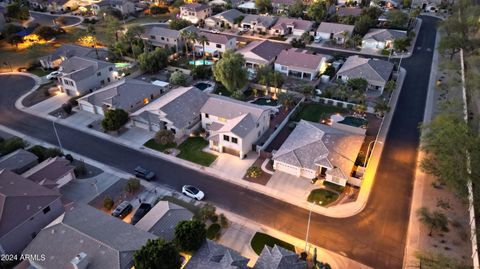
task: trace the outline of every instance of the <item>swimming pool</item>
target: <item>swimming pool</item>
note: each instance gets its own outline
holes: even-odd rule
[[[199,89],[203,91],[208,88],[212,86],[213,85],[211,85],[207,83],[201,82],[194,85],[194,86]]]
[[[278,101],[270,98],[260,97],[253,101],[252,103],[259,105],[266,106],[278,106]]]
[[[132,66],[132,64],[130,63],[115,63],[115,67],[119,69],[128,68]]]
[[[351,116],[347,116],[341,121],[337,123],[340,123],[356,127],[359,127],[366,126],[368,122],[366,119],[358,117]]]
[[[204,65],[204,61],[200,59],[201,60],[196,60],[195,62],[193,61],[189,61],[190,66],[191,65],[194,65],[195,63],[195,66],[206,65],[213,65],[214,63],[213,61],[209,60],[205,60],[205,64]]]

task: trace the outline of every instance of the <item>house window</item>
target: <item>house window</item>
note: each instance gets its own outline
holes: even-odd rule
[[[145,105],[149,103],[149,99],[148,98],[144,98],[143,100],[143,104],[145,104]]]
[[[101,76],[101,72],[99,72],[98,71],[97,76]]]
[[[230,137],[227,135],[223,135],[223,140],[226,141],[230,141]]]
[[[161,40],[165,40],[165,38],[163,37],[161,37]]]
[[[205,113],[205,118],[209,118],[209,114],[207,113]]]
[[[47,206],[47,207],[43,209],[43,213],[46,214],[51,210],[50,206]]]
[[[107,82],[110,82],[111,81],[110,78],[107,78]]]
[[[287,71],[287,67],[282,65],[281,68],[282,71]]]
[[[257,121],[256,125],[257,129],[259,127],[259,123]]]
[[[237,144],[238,143],[238,139],[234,137],[232,137],[231,142]]]
[[[216,44],[216,48],[222,48],[222,45],[220,44]]]
[[[170,131],[174,134],[176,134],[176,130],[173,128],[171,128]]]

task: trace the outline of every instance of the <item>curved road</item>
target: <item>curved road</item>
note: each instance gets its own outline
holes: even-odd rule
[[[417,42],[413,57],[404,60],[402,65],[408,71],[386,141],[378,169],[376,180],[367,206],[361,213],[353,217],[342,219],[335,219],[313,214],[310,233],[310,241],[317,245],[342,254],[372,267],[390,269],[402,268],[404,250],[409,216],[415,166],[419,139],[418,124],[422,121],[425,103],[436,31],[436,19],[423,17],[423,23]],[[226,182],[183,167],[61,125],[57,125],[63,146],[72,151],[120,169],[131,172],[138,163],[150,168],[159,176],[159,182],[178,189],[184,184],[194,184],[206,191],[208,200],[226,209],[299,238],[305,238],[308,211],[250,190]],[[14,107],[15,100],[34,85],[33,80],[18,76],[0,76],[0,124],[56,145],[54,133],[51,122],[19,111]]]

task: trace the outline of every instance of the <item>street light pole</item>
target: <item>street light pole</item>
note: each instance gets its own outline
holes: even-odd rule
[[[307,228],[306,234],[305,245],[304,252],[308,251],[307,250],[308,240],[309,232],[311,217],[312,211],[311,206],[309,210],[309,215],[308,219]]]
[[[55,121],[52,121],[53,128],[58,142],[59,147],[61,152],[63,153],[63,148],[60,140],[59,135],[56,128]]]

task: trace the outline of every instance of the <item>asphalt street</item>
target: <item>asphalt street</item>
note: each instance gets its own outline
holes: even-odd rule
[[[422,16],[423,22],[413,56],[403,61],[402,66],[407,69],[407,74],[386,141],[379,165],[375,183],[367,206],[361,213],[353,217],[342,219],[334,219],[313,213],[309,238],[312,243],[341,254],[375,268],[395,269],[402,267],[410,207],[419,136],[418,124],[422,121],[425,103],[436,31],[436,19]],[[64,147],[70,150],[130,173],[139,163],[157,173],[159,183],[178,189],[185,184],[194,184],[206,192],[206,199],[223,208],[301,239],[305,237],[308,215],[308,211],[264,195],[178,165],[151,156],[61,125],[56,125]],[[34,85],[33,80],[17,76],[0,76],[0,124],[53,144],[57,144],[51,122],[19,111],[14,106],[15,100]]]
[[[30,11],[30,16],[34,19],[33,21],[29,23],[29,26],[34,24],[37,23],[40,25],[45,26],[53,26],[55,25],[53,20],[63,15],[57,15],[40,12]],[[62,26],[67,26],[75,24],[79,22],[80,22],[80,18],[74,16],[64,15],[65,19],[65,25]],[[0,12],[5,12],[5,8],[0,6]]]

